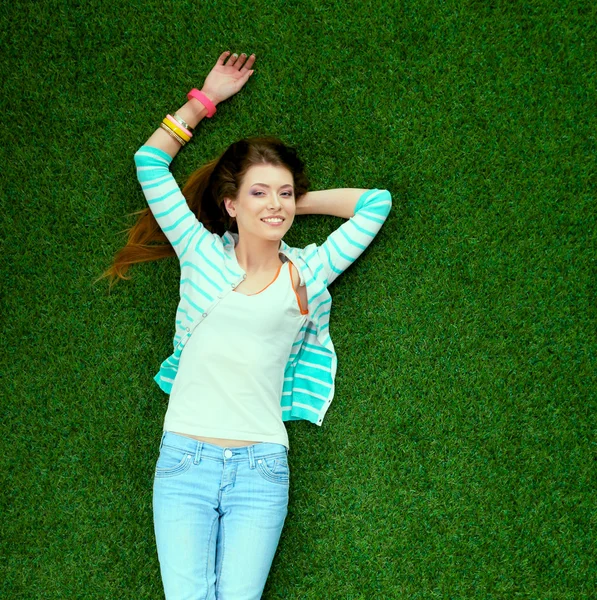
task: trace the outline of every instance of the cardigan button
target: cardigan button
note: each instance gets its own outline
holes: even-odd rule
[[[203,318],[207,317],[207,313],[204,313],[202,314]]]
[[[188,326],[186,329],[187,332],[190,332],[190,328]]]

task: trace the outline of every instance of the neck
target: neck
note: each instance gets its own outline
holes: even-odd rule
[[[279,251],[281,244],[279,240],[251,239],[249,243],[245,238],[240,236],[237,244],[234,249],[239,266],[247,273],[254,273],[262,271],[269,271],[279,267],[280,264]]]

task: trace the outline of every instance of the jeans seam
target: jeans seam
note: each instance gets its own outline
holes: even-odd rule
[[[214,529],[218,532],[218,527],[213,528],[218,521],[217,516],[212,522],[210,534],[208,541],[208,555],[209,557],[209,552],[211,548],[213,535],[214,535]],[[209,596],[209,583],[208,578],[209,560],[206,560],[205,581],[205,586],[207,597]],[[218,581],[216,577],[216,583],[214,587],[217,589]],[[215,594],[217,598],[217,593],[215,593]]]
[[[220,534],[222,538],[222,542],[221,544],[222,548],[219,568],[219,572],[216,572],[216,584],[215,589],[217,598],[220,586],[222,569],[224,564],[225,548],[226,537],[225,536],[225,519],[221,517],[220,522]]]

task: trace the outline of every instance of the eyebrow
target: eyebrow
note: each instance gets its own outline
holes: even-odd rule
[[[265,187],[269,189],[270,187],[270,186],[264,183],[261,183],[257,182],[251,185],[260,185]],[[281,188],[286,187],[294,187],[290,184],[285,184],[281,186]]]

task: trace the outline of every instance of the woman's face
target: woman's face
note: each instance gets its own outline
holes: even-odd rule
[[[292,173],[284,167],[269,165],[255,165],[249,168],[240,187],[236,200],[225,199],[225,205],[230,215],[235,217],[238,226],[239,236],[249,237],[254,236],[259,238],[273,241],[280,240],[289,229],[294,219],[295,210],[294,183]]]

